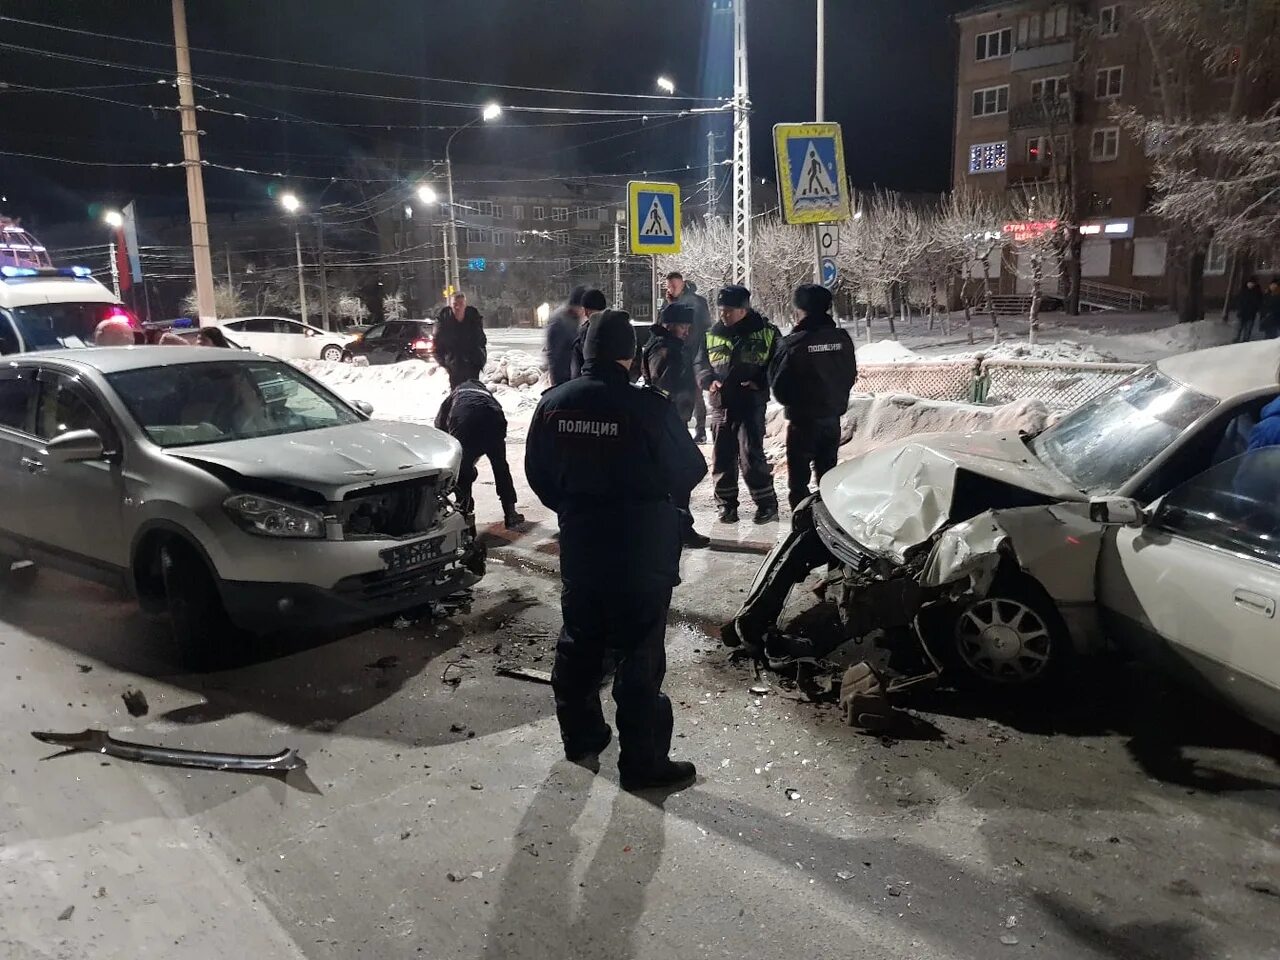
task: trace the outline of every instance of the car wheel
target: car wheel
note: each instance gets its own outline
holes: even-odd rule
[[[344,349],[337,345],[331,344],[325,346],[322,350],[320,356],[322,360],[333,362],[338,362],[343,361]]]
[[[235,632],[227,616],[212,575],[206,564],[193,548],[181,543],[170,543],[161,548],[160,563],[167,610],[174,640],[188,658],[201,663],[213,661],[218,653],[225,653]]]
[[[343,350],[341,357],[341,362],[346,363],[353,363],[354,358],[352,354],[348,350]]]
[[[1072,654],[1070,638],[1061,617],[1051,599],[1034,583],[1019,576],[996,581],[988,596],[961,601],[941,623],[946,633],[939,638],[949,661],[966,678],[989,688],[1022,689],[1045,685],[1057,677]]]
[[[8,557],[0,557],[0,588],[9,591],[20,592],[30,589],[36,580],[38,569],[35,564],[28,561],[16,561]]]

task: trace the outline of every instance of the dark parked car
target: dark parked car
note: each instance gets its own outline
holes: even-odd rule
[[[386,322],[372,326],[347,344],[344,359],[348,360],[357,357],[366,357],[369,364],[387,364],[416,359],[429,360],[433,358],[433,322],[425,320],[402,320]]]

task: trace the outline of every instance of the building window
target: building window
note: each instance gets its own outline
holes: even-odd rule
[[[508,236],[506,231],[498,230],[493,231],[493,246],[503,246],[507,245],[507,240]]]
[[[1095,97],[1099,100],[1116,99],[1122,95],[1124,66],[1102,67],[1097,70],[1095,80]]]
[[[504,210],[502,205],[498,204],[493,204],[493,215],[494,219],[504,219]]]
[[[970,147],[969,164],[969,174],[979,174],[1005,171],[1007,163],[1007,143],[1003,141],[989,143],[975,144]]]
[[[599,215],[599,208],[587,207],[576,209],[576,217],[579,222],[598,222],[600,218]]]
[[[1067,36],[1069,23],[1069,11],[1065,5],[1060,5],[1043,12],[1038,12],[1022,17],[1018,24],[1017,43],[1020,48],[1058,41]]]
[[[551,211],[551,219],[555,222],[567,222],[569,218],[569,211],[567,207],[553,207]]]
[[[599,236],[599,243],[607,247],[612,244],[613,238],[612,234],[606,233],[601,233]]]
[[[560,230],[555,232],[554,237],[554,241],[556,245],[567,245],[569,238],[568,231]]]
[[[516,204],[512,206],[512,219],[518,221],[524,219],[524,210],[523,205]]]
[[[1031,81],[1030,87],[1031,99],[1036,102],[1049,101],[1067,97],[1069,93],[1068,76],[1053,76]]]
[[[972,117],[979,117],[1006,113],[1008,111],[1009,85],[999,86],[974,90],[972,101]]]
[[[542,206],[534,206],[532,209],[532,219],[535,220],[540,221],[545,219],[545,208]]]
[[[1048,136],[1028,136],[1026,143],[1026,160],[1029,164],[1038,165],[1048,165],[1055,155],[1055,146],[1052,138]]]
[[[1011,54],[1012,44],[1012,28],[1005,28],[1000,30],[979,34],[976,39],[976,61],[982,61],[999,58],[1007,57]]]
[[[494,207],[493,202],[476,200],[478,201],[468,201],[466,205],[472,207],[477,215],[489,217],[493,217]]]
[[[1095,129],[1092,134],[1091,143],[1091,161],[1109,161],[1117,159],[1119,144],[1119,127],[1109,127]]]
[[[467,228],[467,240],[469,244],[487,244],[491,242],[491,231],[483,228]]]
[[[1119,32],[1121,17],[1121,9],[1118,4],[1102,7],[1099,13],[1099,34],[1104,37],[1116,36]]]
[[[1204,270],[1204,275],[1220,276],[1226,273],[1228,255],[1226,247],[1215,240],[1211,241],[1205,255]]]

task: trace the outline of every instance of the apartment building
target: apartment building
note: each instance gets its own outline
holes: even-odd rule
[[[1157,112],[1160,79],[1136,14],[1139,2],[1009,0],[981,4],[957,16],[958,50],[953,185],[998,193],[1051,182],[1075,195],[1082,241],[1081,278],[1105,296],[1105,286],[1142,294],[1148,304],[1167,299],[1169,256],[1161,222],[1151,215],[1151,155],[1157,145],[1136,142],[1114,118],[1117,108],[1135,107],[1142,112]],[[1225,251],[1211,245],[1205,266],[1205,295],[1219,299],[1226,293],[1228,258]],[[1021,270],[1007,249],[992,264],[1004,293],[1027,292],[1030,270]],[[1196,97],[1227,102],[1234,75],[1225,70],[1221,77],[1205,77]]]

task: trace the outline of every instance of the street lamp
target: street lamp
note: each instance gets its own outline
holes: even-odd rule
[[[460,285],[459,266],[458,262],[457,223],[451,160],[451,148],[454,138],[463,131],[480,122],[488,122],[498,119],[502,114],[502,108],[497,102],[490,102],[484,106],[476,117],[454,130],[447,140],[445,151],[447,186],[449,210],[449,235],[450,247],[449,256],[452,278],[447,280],[455,293]]]
[[[300,313],[302,322],[307,322],[307,310],[303,263],[300,238],[300,222],[295,219],[295,244],[297,261]],[[298,197],[292,192],[286,192],[280,196],[279,202],[284,210],[291,216],[295,216],[302,210],[302,204]]]
[[[665,76],[659,76],[656,80],[656,86],[663,92],[669,95],[673,95],[676,90],[675,83],[669,78]]]
[[[438,201],[438,194],[430,185],[422,184],[416,189],[416,195],[419,201],[425,205],[432,205]]]
[[[123,227],[124,223],[123,215],[119,211],[109,210],[103,214],[103,220],[107,225],[113,229],[119,229]]]

